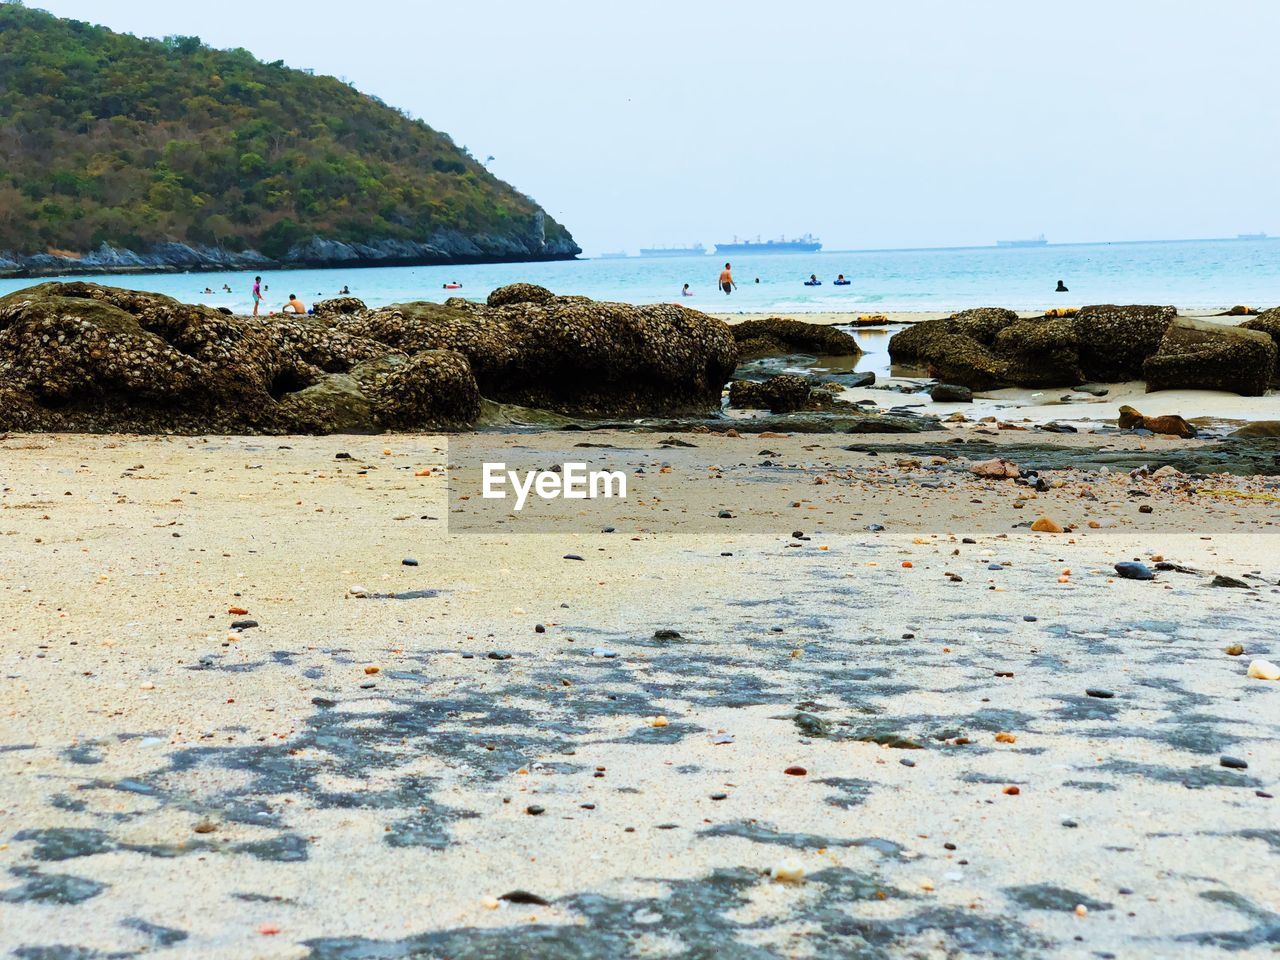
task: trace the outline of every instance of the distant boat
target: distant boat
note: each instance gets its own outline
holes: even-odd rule
[[[997,240],[996,247],[1007,248],[1042,247],[1048,244],[1047,238],[1042,234],[1034,238],[1017,240]]]
[[[621,259],[629,257],[626,251],[616,251],[614,252],[602,252],[599,256],[600,259]]]
[[[747,254],[813,253],[822,249],[821,242],[808,233],[799,238],[791,240],[783,238],[761,242],[759,238],[739,242],[736,237],[732,243],[718,243],[715,248],[716,253],[721,255],[734,254]]]
[[[679,257],[702,256],[706,254],[706,250],[702,243],[691,246],[681,247],[663,247],[641,248],[639,253],[643,257]]]
[[[1237,239],[1244,240],[1259,240],[1268,239],[1268,235],[1262,231],[1257,233],[1245,233],[1237,234]]]

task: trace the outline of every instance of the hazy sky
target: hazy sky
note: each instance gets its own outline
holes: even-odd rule
[[[1047,4],[1027,0],[703,3],[696,0],[448,2],[244,0],[192,3],[153,0],[29,0],[29,5],[144,36],[195,34],[217,47],[244,46],[262,58],[340,76],[453,136],[564,222],[588,253],[646,245],[813,232],[830,248],[977,244],[1044,233],[1053,241],[1224,236],[1261,230],[1279,234],[1280,84],[1266,43],[1280,34],[1280,5],[1272,0],[1113,0]]]

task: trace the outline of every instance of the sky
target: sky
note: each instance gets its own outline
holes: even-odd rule
[[[1012,0],[769,2],[514,0],[451,2],[236,0],[191,4],[159,0],[28,0],[28,5],[142,36],[196,35],[215,47],[245,47],[261,58],[337,76],[448,133],[565,224],[588,254],[656,245],[813,233],[830,249],[963,245],[1045,234],[1051,242],[1218,237],[1258,231],[1280,234],[1280,199],[1274,159],[1280,154],[1280,86],[1264,40],[1280,35],[1280,4],[1267,0],[1081,0],[1065,5]]]

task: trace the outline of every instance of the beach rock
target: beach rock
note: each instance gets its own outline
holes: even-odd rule
[[[968,387],[952,384],[939,383],[932,387],[929,392],[931,399],[935,402],[973,402],[973,392]]]
[[[1086,379],[1103,382],[1115,382],[1140,378],[1143,374],[1143,364],[1146,358],[1156,352],[1167,329],[1178,313],[1174,306],[1124,305],[1085,305],[1071,321],[1082,371]]]
[[[541,287],[495,290],[498,308],[454,299],[450,304],[411,304],[369,312],[354,297],[323,301],[320,315],[308,317],[241,317],[157,295],[78,282],[40,284],[0,298],[0,429],[196,433],[365,433],[393,429],[462,429],[474,426],[484,411],[481,392],[498,401],[590,415],[666,415],[714,412],[736,359],[736,342],[724,323],[683,307],[597,303],[580,297],[545,297]]]
[[[1259,437],[1268,438],[1280,437],[1280,420],[1262,420],[1250,422],[1227,435],[1233,438]]]
[[[1210,584],[1211,587],[1224,588],[1248,589],[1250,585],[1246,582],[1238,578],[1232,577],[1225,575],[1219,574],[1214,576]]]
[[[1017,320],[1001,329],[994,338],[992,345],[997,354],[1006,358],[1009,365],[1006,374],[1010,382],[1023,386],[1053,386],[1077,382],[1083,378],[1078,351],[1078,341],[1073,318],[1035,318]]]
[[[530,303],[535,304],[544,304],[554,299],[554,294],[547,288],[532,283],[514,283],[497,288],[490,293],[486,302],[489,307],[498,307],[514,304]]]
[[[1001,458],[994,458],[989,460],[981,461],[971,464],[970,472],[980,477],[999,479],[1008,479],[1020,477],[1020,470],[1017,465]]]
[[[782,374],[762,382],[735,380],[730,384],[729,406],[742,409],[768,409],[775,413],[789,413],[805,409],[809,404],[811,389],[809,381],[800,375]]]
[[[729,327],[719,320],[676,304],[644,306],[593,301],[580,297],[546,298],[519,285],[522,289],[499,288],[491,297],[499,306],[478,305],[453,297],[443,305],[424,302],[394,305],[339,321],[342,332],[369,338],[408,353],[432,349],[452,350],[467,358],[482,396],[492,400],[584,416],[659,416],[709,412],[719,407],[721,392],[736,366],[737,346]]]
[[[1280,306],[1263,312],[1239,324],[1238,329],[1251,330],[1263,333],[1269,336],[1280,349]],[[1280,369],[1277,369],[1277,378],[1280,378]]]
[[[342,296],[315,302],[312,306],[313,317],[322,317],[336,315],[349,315],[364,312],[367,308],[364,302],[355,297],[347,296]]]
[[[1035,532],[1055,533],[1055,534],[1064,532],[1064,528],[1055,521],[1050,518],[1045,516],[1041,516],[1031,524],[1030,529]]]
[[[1124,405],[1119,408],[1118,427],[1125,430],[1142,429],[1159,434],[1188,438],[1196,436],[1196,428],[1179,415],[1169,415],[1154,417],[1145,416],[1129,405]]]
[[[1255,659],[1250,662],[1247,671],[1247,676],[1256,679],[1272,681],[1280,680],[1280,666],[1264,659]]]
[[[1155,574],[1146,564],[1136,561],[1119,561],[1114,566],[1116,573],[1122,578],[1127,579],[1147,581],[1154,579]]]
[[[739,348],[739,361],[796,353],[803,353],[818,356],[854,356],[863,353],[856,340],[851,334],[829,325],[809,323],[792,319],[771,317],[749,320],[729,327]]]
[[[1249,396],[1261,396],[1271,383],[1276,370],[1277,346],[1269,334],[1257,330],[1234,327],[1203,320],[1179,317],[1170,323],[1156,352],[1142,364],[1148,391],[1168,389],[1201,389],[1226,390]]]

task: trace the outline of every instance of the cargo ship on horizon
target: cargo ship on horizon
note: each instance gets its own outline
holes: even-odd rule
[[[716,243],[715,252],[719,255],[813,253],[822,249],[821,242],[808,233],[799,238],[790,240],[783,237],[776,240],[761,241],[759,237],[753,240],[738,241],[736,237],[732,243]]]
[[[1037,247],[1047,246],[1048,242],[1045,236],[1042,234],[1033,238],[1017,240],[996,240],[996,246],[1002,248],[1014,248]]]

